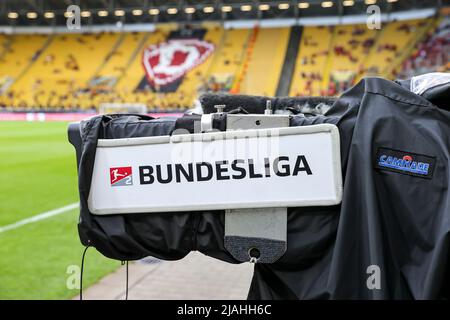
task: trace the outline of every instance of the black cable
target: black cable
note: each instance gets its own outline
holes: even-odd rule
[[[126,291],[125,300],[128,300],[128,295],[129,279],[129,265],[127,260],[126,262]]]
[[[83,280],[84,266],[85,256],[87,251],[90,247],[90,245],[89,245],[85,247],[85,248],[82,255],[81,265],[80,276],[80,287],[79,294],[80,300],[83,300]],[[126,266],[126,283],[125,300],[128,300],[128,296],[129,278],[129,266],[128,261],[122,261],[122,265],[125,264]]]
[[[249,112],[245,109],[241,107],[240,107],[233,109],[227,112],[229,114],[249,114]]]
[[[80,290],[79,294],[80,300],[83,300],[82,296],[83,286],[83,279],[84,265],[85,255],[87,251],[90,246],[91,245],[89,245],[85,247],[82,257],[81,265],[80,280]]]
[[[122,261],[121,263],[122,265],[126,265],[126,287],[125,296],[125,300],[128,300],[128,289],[129,283],[128,285],[129,281],[129,274],[128,261]]]

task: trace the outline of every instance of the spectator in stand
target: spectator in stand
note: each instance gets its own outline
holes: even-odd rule
[[[450,18],[446,17],[433,33],[427,35],[427,36],[422,42],[418,44],[410,57],[403,63],[400,71],[396,76],[400,78],[408,78],[420,74],[437,71],[444,72],[449,71],[450,41]]]

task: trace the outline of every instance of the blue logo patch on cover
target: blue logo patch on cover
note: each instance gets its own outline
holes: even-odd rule
[[[433,157],[415,153],[385,148],[379,148],[377,151],[375,163],[375,168],[399,173],[419,177],[431,179],[433,174],[436,159]]]

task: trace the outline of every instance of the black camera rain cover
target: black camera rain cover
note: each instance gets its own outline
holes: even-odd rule
[[[442,101],[439,106],[396,83],[378,78],[365,78],[336,100],[330,110],[324,115],[305,116],[301,114],[291,116],[290,126],[301,126],[328,123],[336,124],[339,129],[341,141],[341,158],[344,187],[343,199],[340,205],[324,207],[301,207],[288,209],[287,252],[274,264],[256,264],[248,298],[256,299],[448,299],[450,295],[450,114],[448,106],[437,95],[448,94],[449,86],[434,91],[433,101]],[[191,251],[197,250],[211,257],[232,263],[237,263],[224,247],[224,211],[125,214],[121,215],[99,216],[90,214],[87,204],[97,140],[106,139],[170,135],[176,127],[192,128],[192,122],[200,117],[193,115],[179,119],[171,118],[154,119],[135,115],[96,116],[82,124],[79,169],[80,212],[79,233],[82,243],[92,245],[107,257],[122,260],[131,260],[152,256],[167,260],[181,259]],[[283,99],[273,99],[274,109],[282,109]],[[249,97],[245,103],[259,105],[261,99]],[[222,95],[219,100],[226,103],[227,97]]]

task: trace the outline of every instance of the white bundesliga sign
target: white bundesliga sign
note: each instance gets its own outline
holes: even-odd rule
[[[92,214],[112,214],[231,209],[333,205],[340,203],[342,195],[342,185],[339,134],[337,127],[329,123],[311,126],[269,129],[234,131],[123,139],[99,140],[97,148],[88,205]]]

